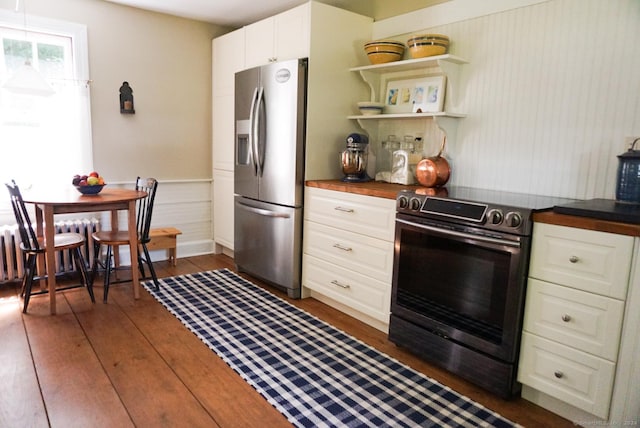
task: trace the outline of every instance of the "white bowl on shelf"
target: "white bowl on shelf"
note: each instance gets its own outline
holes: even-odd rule
[[[362,115],[373,115],[382,114],[383,109],[385,104],[379,102],[367,101],[357,102],[358,108]]]

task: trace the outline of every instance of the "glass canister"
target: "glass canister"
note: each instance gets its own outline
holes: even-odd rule
[[[389,135],[385,141],[382,141],[382,149],[380,155],[377,160],[378,164],[378,170],[382,172],[380,176],[380,181],[390,181],[388,176],[391,172],[393,162],[392,161],[392,156],[394,151],[400,147],[400,142],[395,135]]]
[[[635,145],[640,139],[636,137],[628,151],[618,156],[619,162],[617,174],[616,196],[616,200],[621,202],[636,203],[640,203],[640,150],[635,150]]]

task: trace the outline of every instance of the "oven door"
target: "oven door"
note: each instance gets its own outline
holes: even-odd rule
[[[396,226],[393,283],[391,311],[394,315],[442,337],[509,363],[516,362],[521,329],[528,259],[529,237],[505,234],[494,234],[490,236],[478,229],[397,213]]]

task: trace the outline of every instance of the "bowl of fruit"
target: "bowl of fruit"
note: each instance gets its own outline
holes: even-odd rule
[[[94,171],[87,175],[73,175],[72,183],[81,194],[86,195],[95,195],[99,193],[103,188],[106,184],[103,177],[98,174],[100,173]]]

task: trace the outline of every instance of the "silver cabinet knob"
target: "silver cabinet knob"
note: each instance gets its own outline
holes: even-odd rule
[[[572,318],[571,317],[569,314],[563,314],[561,318],[563,320],[561,321],[567,322],[571,321]]]
[[[554,376],[559,379],[561,379],[564,375],[562,371],[557,370],[557,371],[554,372]]]
[[[577,256],[573,255],[571,257],[570,255],[569,261],[572,263],[576,263],[580,260],[579,259]]]

